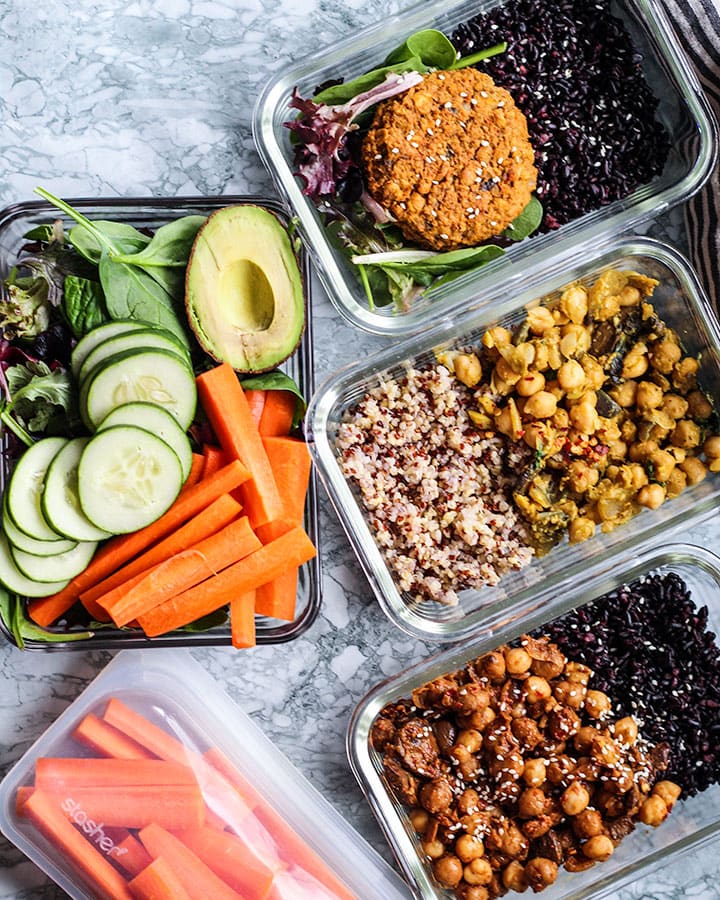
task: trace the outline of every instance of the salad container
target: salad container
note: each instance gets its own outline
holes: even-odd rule
[[[0,631],[10,642],[19,643],[16,636],[21,624],[28,626],[22,648],[29,650],[64,650],[91,647],[98,649],[116,649],[131,647],[231,645],[230,622],[195,631],[192,626],[149,640],[138,631],[106,625],[95,627],[88,633],[87,626],[80,622],[61,628],[37,629],[26,619],[24,623],[12,623],[0,612]],[[209,214],[224,207],[246,203],[259,205],[274,213],[286,227],[289,218],[283,205],[273,198],[247,195],[227,197],[82,199],[69,201],[73,206],[91,219],[108,219],[154,230],[170,221],[188,215]],[[320,552],[318,556],[300,568],[295,618],[291,623],[258,616],[256,626],[257,644],[272,644],[293,640],[310,626],[318,613],[321,601]],[[33,228],[59,218],[72,225],[55,207],[45,202],[28,202],[8,207],[0,213],[0,278],[6,278],[16,262],[26,234]],[[306,327],[299,347],[280,367],[297,383],[305,398],[309,398],[314,389],[311,281],[307,258],[301,250],[299,258],[306,294]],[[304,529],[319,551],[320,537],[316,481],[312,472],[306,503]],[[12,467],[6,451],[0,460],[0,491],[4,491]],[[3,435],[3,449],[7,449],[7,436]]]
[[[416,333],[434,321],[477,304],[489,304],[505,291],[521,286],[529,265],[545,253],[577,248],[580,242],[594,241],[605,234],[627,233],[691,196],[702,185],[714,167],[717,151],[717,127],[697,80],[660,2],[653,0],[617,0],[611,10],[624,23],[642,59],[643,74],[659,103],[656,115],[669,134],[671,150],[662,175],[623,198],[568,223],[556,231],[532,237],[511,246],[503,256],[444,285],[431,288],[402,312],[391,306],[370,309],[357,273],[344,254],[334,247],[314,203],[303,194],[303,182],[294,175],[293,150],[289,130],[283,125],[295,114],[288,105],[295,87],[302,97],[311,97],[318,86],[334,79],[349,80],[383,64],[386,55],[418,30],[433,28],[449,34],[463,21],[501,5],[495,0],[464,0],[450,4],[438,0],[413,6],[308,57],[287,69],[268,84],[256,103],[254,126],[255,142],[277,188],[299,220],[299,228],[323,284],[336,308],[349,322],[369,332],[396,337]]]
[[[160,654],[121,652],[24,755],[0,784],[0,831],[75,900],[160,895],[130,892],[127,884],[161,854],[165,862],[142,876],[137,887],[152,875],[175,886],[174,877],[215,900],[232,897],[322,900],[354,898],[400,900],[410,895],[399,877],[320,795],[189,655],[176,650]],[[126,801],[111,801],[125,791]]]
[[[462,668],[466,662],[518,637],[629,582],[646,575],[675,573],[684,581],[696,606],[708,606],[708,630],[717,632],[720,628],[720,559],[708,550],[680,543],[667,543],[645,549],[606,572],[575,580],[573,587],[547,598],[525,617],[522,623],[506,622],[494,633],[456,645],[380,683],[365,696],[357,706],[348,729],[347,750],[353,771],[394,852],[400,866],[418,898],[451,900],[454,894],[439,887],[419,852],[419,840],[409,820],[407,809],[394,798],[383,777],[381,755],[372,746],[369,738],[373,723],[385,705],[410,696],[414,689],[442,675]],[[660,827],[652,829],[642,826],[623,841],[609,859],[583,872],[571,873],[561,870],[555,883],[542,892],[548,900],[583,900],[617,896],[621,887],[657,867],[676,860],[682,853],[696,849],[717,838],[720,831],[720,785],[714,784],[703,792],[678,803]]]
[[[716,510],[720,501],[720,475],[714,473],[654,510],[646,509],[610,533],[599,533],[580,544],[561,543],[523,568],[504,575],[496,586],[460,592],[458,605],[451,606],[428,600],[418,601],[402,591],[369,524],[358,493],[343,474],[336,445],[338,428],[346,415],[367,392],[388,381],[402,377],[406,367],[420,367],[434,360],[436,351],[459,346],[477,345],[485,330],[500,322],[512,330],[523,318],[527,305],[556,293],[576,280],[587,284],[608,268],[631,270],[660,280],[651,300],[659,316],[676,333],[687,354],[700,358],[698,384],[717,402],[720,397],[720,330],[693,270],[683,256],[668,245],[648,238],[610,238],[600,243],[548,257],[537,256],[526,267],[523,282],[510,283],[492,308],[471,308],[439,322],[421,334],[398,343],[336,373],[317,390],[308,413],[310,449],[333,504],[382,609],[400,629],[423,640],[450,641],[491,633],[508,622],[526,618],[533,610],[542,609],[576,584],[578,578],[598,577],[616,568],[656,536],[693,525]]]

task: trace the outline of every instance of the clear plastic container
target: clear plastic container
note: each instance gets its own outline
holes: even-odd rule
[[[489,632],[551,602],[554,596],[573,586],[581,572],[583,579],[612,569],[658,535],[689,526],[716,510],[720,499],[720,474],[711,475],[655,510],[644,510],[611,533],[599,533],[579,545],[562,543],[521,570],[504,575],[496,586],[461,592],[458,606],[446,606],[430,601],[419,602],[401,591],[368,523],[358,495],[341,470],[335,445],[337,430],[346,412],[369,390],[386,381],[401,377],[406,365],[420,366],[433,360],[436,349],[476,343],[488,327],[501,322],[511,328],[524,318],[526,304],[547,296],[575,280],[591,281],[606,268],[628,269],[657,278],[661,283],[651,298],[660,318],[676,331],[688,354],[700,357],[699,384],[717,401],[720,396],[720,331],[696,277],[685,258],[672,248],[655,240],[636,238],[609,238],[590,249],[573,250],[533,262],[521,283],[510,284],[493,308],[474,308],[442,321],[421,334],[389,347],[363,361],[340,370],[318,389],[308,414],[310,449],[341,522],[383,610],[405,632],[426,640],[454,640]]]
[[[442,675],[459,669],[468,661],[646,574],[675,572],[684,580],[697,607],[709,607],[708,629],[720,632],[720,559],[705,549],[684,544],[670,544],[647,549],[609,571],[593,577],[585,577],[570,590],[558,592],[526,615],[522,622],[506,622],[493,634],[454,646],[382,682],[367,694],[356,708],[348,730],[347,751],[355,775],[393,850],[399,864],[416,895],[424,900],[450,900],[454,895],[439,888],[419,851],[418,838],[409,821],[407,809],[399,804],[387,788],[383,777],[381,756],[370,744],[369,737],[373,722],[383,707],[411,694],[413,689]],[[651,829],[642,827],[625,839],[608,860],[582,873],[560,872],[557,882],[542,893],[547,900],[583,900],[617,896],[621,886],[716,838],[720,832],[720,785],[716,784],[703,792],[676,805],[668,819],[659,828]]]
[[[465,0],[451,4],[436,0],[414,6],[352,36],[329,48],[322,48],[270,80],[257,102],[254,117],[254,137],[260,153],[278,189],[300,221],[300,230],[323,284],[335,306],[348,321],[369,332],[397,337],[415,333],[432,322],[475,303],[490,303],[504,290],[522,280],[528,263],[540,253],[577,247],[580,242],[597,239],[601,234],[628,232],[690,196],[702,185],[715,165],[717,149],[716,125],[694,73],[674,33],[662,5],[656,0],[619,0],[613,4],[613,13],[622,19],[642,56],[645,77],[659,101],[657,116],[670,136],[672,150],[662,175],[621,200],[579,218],[556,231],[515,244],[504,256],[479,270],[428,292],[401,314],[389,306],[370,310],[361,284],[351,264],[331,244],[315,205],[302,193],[302,182],[294,175],[290,131],[282,125],[292,115],[288,105],[295,85],[302,96],[311,96],[317,86],[333,78],[349,80],[381,64],[386,55],[415,31],[433,27],[449,33],[460,23],[499,4],[496,0]]]
[[[249,195],[229,195],[224,197],[79,199],[68,202],[89,217],[118,221],[153,230],[174,219],[191,214],[210,214],[217,209],[236,204],[251,203],[263,206],[275,214],[287,226],[289,216],[284,206],[274,198]],[[86,626],[79,621],[66,627],[47,629],[54,634],[52,641],[28,638],[24,642],[24,649],[31,650],[110,649],[139,647],[231,645],[230,623],[200,631],[180,631],[149,640],[138,632],[106,626],[95,630],[91,637],[64,641],[57,635],[86,633]],[[292,640],[309,628],[319,612],[321,600],[320,552],[317,557],[300,568],[295,619],[290,623],[258,616],[256,627],[257,644],[273,644]],[[0,279],[4,279],[16,261],[26,233],[32,228],[59,218],[69,222],[54,206],[42,201],[17,204],[0,211]],[[299,348],[281,367],[299,386],[307,399],[314,390],[311,278],[307,257],[301,250],[300,261],[306,292],[306,326]],[[315,546],[319,548],[320,536],[316,480],[313,472],[307,498],[304,527]],[[7,457],[3,454],[0,460],[0,491],[4,491],[10,469]],[[0,632],[6,639],[15,642],[10,630],[0,617]]]
[[[208,852],[207,843],[223,849],[234,866],[230,878],[237,893],[224,894],[210,878],[205,893],[194,896],[281,900],[377,900],[401,900],[411,895],[400,878],[311,785],[187,653],[172,651],[162,654],[121,652],[15,765],[0,786],[0,831],[75,900],[119,899],[134,870],[146,865],[138,839],[154,859],[158,854],[157,842],[176,876],[207,877],[204,868],[185,869],[175,843],[160,832],[171,831],[218,875],[218,853]],[[116,722],[123,716],[120,734],[134,733],[145,749],[146,759],[106,758],[73,736],[78,727],[105,715]],[[169,796],[171,780],[178,795],[185,793],[187,775],[191,798],[170,811],[167,798],[151,803],[159,782]],[[105,783],[104,818],[93,813],[93,784]],[[109,764],[116,773],[114,782],[107,782],[106,771],[88,775],[84,760]],[[32,813],[18,814],[18,798],[23,801],[33,785],[37,788]],[[111,796],[124,788],[128,797],[138,793],[143,802],[112,803]],[[196,794],[199,798],[205,824],[194,824]],[[236,852],[244,846],[245,864],[237,866]],[[124,783],[140,784],[144,779],[147,794]],[[74,765],[52,763],[57,758],[75,760]],[[172,856],[163,849],[169,842]]]

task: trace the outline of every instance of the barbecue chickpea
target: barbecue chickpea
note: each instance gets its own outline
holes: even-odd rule
[[[496,719],[496,713],[491,707],[487,707],[484,709],[474,711],[468,718],[466,724],[470,727],[479,731],[482,732]]]
[[[461,862],[455,855],[446,855],[436,860],[433,866],[433,872],[436,878],[443,886],[454,887],[458,885],[462,879],[463,875],[463,867]]]
[[[563,793],[560,798],[560,804],[566,815],[573,816],[577,815],[587,808],[590,801],[590,795],[586,787],[579,782],[573,782]]]
[[[541,391],[545,388],[545,377],[539,372],[530,372],[524,376],[517,382],[516,389],[517,394],[522,397],[529,397]]]
[[[703,451],[709,459],[716,459],[720,458],[720,436],[716,435],[712,435],[706,439],[703,445]]]
[[[555,698],[561,705],[569,707],[572,709],[577,709],[582,708],[586,694],[586,690],[585,686],[579,683],[566,680],[555,682],[553,686],[553,694]]]
[[[687,476],[681,469],[676,467],[671,473],[666,484],[666,492],[668,498],[673,498],[679,495],[687,486]]]
[[[666,482],[669,478],[676,464],[675,458],[666,450],[657,450],[651,456],[650,461],[653,467],[655,480],[659,482]]]
[[[433,814],[447,810],[451,805],[453,798],[452,788],[446,779],[442,778],[436,778],[423,784],[419,793],[420,804],[429,812]]]
[[[533,675],[526,679],[524,683],[524,691],[526,701],[531,704],[547,699],[551,696],[552,691],[550,686],[546,679]]]
[[[547,764],[546,760],[539,758],[535,758],[526,761],[523,769],[522,778],[530,787],[538,787],[544,783],[546,779]]]
[[[492,651],[482,656],[479,662],[480,673],[493,682],[499,682],[504,679],[506,672],[505,659],[503,654],[498,651]]]
[[[564,363],[557,372],[557,379],[560,386],[563,390],[568,391],[576,390],[582,387],[585,381],[585,373],[580,363],[572,359]]]
[[[557,408],[557,400],[554,395],[547,390],[540,390],[528,398],[524,408],[524,412],[525,416],[538,419],[550,418],[555,412]]]
[[[490,900],[490,895],[488,891],[484,886],[476,885],[469,885],[464,880],[456,891],[457,900]],[[493,896],[497,896],[495,893]]]
[[[555,323],[551,312],[547,307],[541,306],[527,310],[527,320],[531,333],[535,335],[541,335],[553,328]]]
[[[476,811],[479,807],[479,797],[478,792],[471,788],[467,788],[462,793],[458,799],[457,804],[458,813],[463,816],[471,811]]]
[[[557,878],[558,872],[558,865],[554,861],[544,857],[538,856],[528,861],[525,867],[524,872],[525,879],[534,892],[539,892],[549,885],[554,883]]]
[[[602,817],[598,810],[587,808],[573,818],[572,825],[573,832],[581,840],[586,840],[602,833],[604,825]]]
[[[618,295],[621,308],[622,307],[637,305],[641,298],[641,293],[637,288],[631,285],[626,285]]]
[[[688,412],[693,419],[705,420],[710,416],[713,410],[712,405],[705,395],[699,390],[694,390],[687,396],[688,404]]]
[[[613,390],[611,396],[620,407],[627,408],[634,406],[636,399],[638,387],[638,383],[634,380],[628,379]]]
[[[603,692],[595,690],[589,690],[586,695],[584,704],[586,712],[593,718],[599,718],[611,709],[611,703],[609,697]]]
[[[652,793],[662,798],[669,811],[672,810],[675,803],[679,798],[681,793],[681,787],[672,781],[665,780],[655,784]]]
[[[476,711],[485,709],[490,703],[490,695],[488,691],[476,684],[468,684],[460,691],[460,702],[462,714],[469,714]]]
[[[572,285],[565,290],[562,294],[558,305],[560,310],[573,322],[577,324],[582,324],[588,312],[588,297],[586,289],[579,285]]]
[[[427,811],[421,808],[416,808],[411,811],[409,816],[411,824],[418,834],[423,834],[429,822],[430,817]]]
[[[600,834],[591,838],[582,845],[583,854],[589,859],[596,861],[604,861],[608,859],[614,851],[614,846],[612,841],[608,836]]]
[[[679,362],[682,352],[677,343],[669,340],[663,340],[653,346],[650,352],[650,360],[653,368],[657,371],[666,375],[671,373],[675,364]]]
[[[613,740],[606,735],[598,733],[592,742],[590,749],[590,754],[593,759],[600,764],[607,767],[614,767],[619,761],[620,757],[617,746]]]
[[[583,726],[578,730],[573,739],[574,746],[578,751],[583,752],[589,751],[593,741],[598,735],[598,730],[591,726]]]
[[[634,744],[638,736],[638,724],[632,716],[627,716],[616,721],[614,727],[614,736],[623,743],[629,745]]]
[[[541,788],[537,787],[528,787],[523,791],[518,800],[518,813],[521,818],[532,818],[543,815],[548,812],[552,805],[552,800],[545,795]]]
[[[475,729],[465,729],[460,732],[456,739],[456,744],[462,746],[470,753],[475,753],[482,747],[482,735]]]
[[[516,891],[522,893],[527,889],[528,885],[525,875],[524,867],[516,860],[512,860],[505,868],[502,873],[502,883],[507,889]]]
[[[457,840],[454,848],[456,856],[464,863],[468,863],[483,856],[485,851],[483,842],[480,837],[469,834],[463,834]]]
[[[654,483],[645,486],[641,488],[636,497],[637,502],[642,506],[651,509],[657,509],[662,505],[666,498],[666,490],[661,484]]]
[[[643,802],[638,813],[638,817],[644,824],[656,827],[662,823],[667,818],[669,811],[663,797],[658,794],[654,793]]]
[[[582,685],[586,687],[592,674],[592,670],[585,664],[574,661],[568,661],[565,667],[565,676],[568,681]]]
[[[652,382],[642,381],[638,385],[636,395],[636,406],[639,411],[644,412],[656,409],[661,405],[663,398],[663,393],[662,388]]]
[[[513,648],[506,651],[505,656],[506,669],[509,675],[519,675],[523,674],[529,670],[532,663],[532,659],[528,653],[521,647]]]
[[[687,457],[684,461],[679,464],[679,468],[685,473],[688,485],[693,485],[702,481],[707,476],[707,470],[703,462],[696,457]]]
[[[490,884],[493,878],[493,870],[488,860],[484,858],[478,858],[473,860],[464,867],[463,872],[463,877],[466,882],[472,885],[485,885]]]
[[[699,369],[699,364],[697,360],[691,357],[686,357],[677,362],[673,369],[672,378],[673,385],[684,392],[693,390],[696,386],[696,376]]]
[[[479,359],[474,353],[468,354],[461,353],[453,360],[453,365],[455,376],[464,384],[469,387],[475,387],[480,381],[482,377],[482,367]]]
[[[664,396],[663,405],[659,408],[676,420],[681,419],[685,416],[688,410],[688,403],[686,399],[677,394],[669,393]]]
[[[700,445],[701,438],[701,434],[699,426],[693,421],[689,419],[681,419],[676,425],[669,437],[671,443],[675,446],[687,449],[691,449]]]
[[[431,841],[425,841],[421,842],[422,849],[426,856],[432,859],[438,859],[444,855],[445,851],[445,845],[437,838]]]

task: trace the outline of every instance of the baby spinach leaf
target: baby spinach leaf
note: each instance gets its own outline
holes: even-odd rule
[[[293,427],[297,426],[304,416],[307,406],[305,398],[296,382],[284,372],[277,370],[245,378],[241,382],[242,389],[253,390],[284,390],[296,395],[296,404],[293,422]]]
[[[59,633],[48,631],[36,625],[26,617],[21,599],[16,594],[11,594],[5,589],[0,586],[0,620],[7,630],[12,636],[17,646],[21,650],[25,649],[25,640],[31,640],[46,643],[86,640],[94,636],[92,631]]]
[[[91,232],[83,225],[78,225],[69,230],[68,237],[69,241],[82,256],[93,264],[98,265],[103,248],[108,246],[99,240],[98,233],[103,235],[110,241],[117,252],[134,253],[148,245],[150,238],[128,224],[102,220],[97,220],[92,223],[98,234]]]
[[[206,217],[198,215],[191,215],[176,220],[158,228],[149,243],[139,252],[132,254],[110,254],[113,261],[133,264],[144,268],[157,267],[186,267],[192,246],[199,230],[206,223]]]
[[[326,88],[313,97],[314,102],[332,106],[340,105],[348,102],[358,95],[363,93],[381,84],[390,73],[401,74],[411,71],[419,72],[421,74],[427,72],[427,68],[417,56],[395,64],[383,66],[359,76],[351,81]]]
[[[109,319],[102,288],[99,282],[74,275],[67,275],[64,284],[63,310],[67,321],[75,337],[79,338],[94,328],[102,324]]]
[[[499,54],[506,52],[507,46],[507,42],[503,42],[484,49],[474,54],[457,59],[450,68],[455,69],[460,69],[470,66]]]
[[[389,54],[385,60],[386,66],[417,58],[428,68],[447,69],[451,68],[457,59],[457,52],[454,46],[444,33],[434,29],[426,29],[412,34],[404,43]]]
[[[513,241],[519,241],[524,239],[536,231],[540,225],[543,217],[544,211],[541,203],[534,194],[526,206],[513,222],[502,232],[502,236]]]

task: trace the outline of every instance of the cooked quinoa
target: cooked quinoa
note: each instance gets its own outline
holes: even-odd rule
[[[533,552],[525,526],[513,508],[512,495],[516,472],[522,470],[527,450],[513,446],[502,437],[477,430],[466,413],[472,402],[472,392],[457,381],[445,366],[437,364],[421,369],[409,369],[403,379],[385,382],[367,394],[348,412],[338,431],[337,444],[342,472],[358,488],[372,530],[390,567],[395,571],[400,589],[417,599],[457,605],[459,591],[496,584],[505,572],[522,568],[531,561]]]

